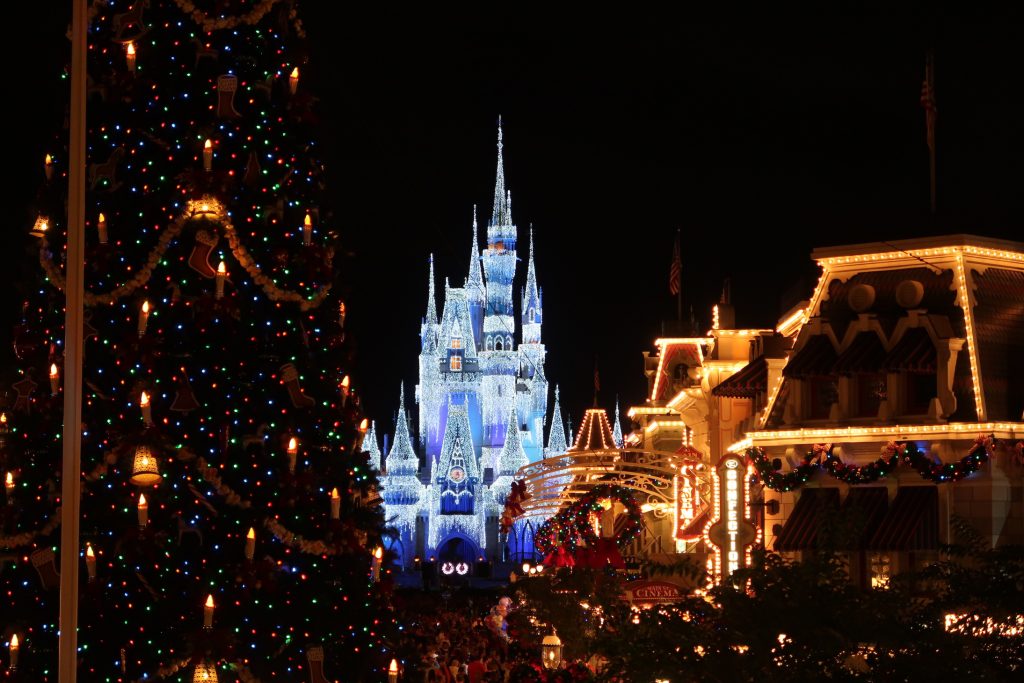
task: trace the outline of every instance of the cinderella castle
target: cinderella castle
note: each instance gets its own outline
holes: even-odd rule
[[[394,438],[384,461],[382,481],[386,520],[401,533],[390,548],[406,567],[417,557],[470,565],[479,557],[492,559],[532,557],[532,523],[520,522],[508,535],[503,549],[497,525],[516,472],[524,464],[567,451],[556,387],[554,413],[546,449],[544,443],[549,387],[544,368],[546,350],[541,338],[543,314],[542,291],[538,286],[531,233],[525,285],[520,294],[519,330],[514,307],[518,233],[512,218],[510,193],[506,190],[502,154],[502,128],[499,120],[496,177],[492,216],[487,226],[486,247],[480,252],[475,209],[467,277],[463,287],[451,287],[446,278],[440,317],[437,307],[433,258],[430,262],[426,313],[420,328],[419,380],[414,397],[418,406],[417,439],[410,430],[404,385],[401,394]],[[366,435],[365,446],[378,469],[381,457],[375,431]]]

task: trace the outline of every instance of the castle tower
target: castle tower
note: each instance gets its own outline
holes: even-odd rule
[[[379,471],[382,465],[381,458],[381,452],[378,443],[375,426],[375,421],[371,421],[370,426],[362,441],[362,450],[368,453],[369,457],[369,465]]]
[[[532,420],[523,438],[523,445],[531,460],[538,460],[544,455],[543,431],[547,409],[548,384],[544,372],[546,349],[541,340],[541,329],[543,315],[541,293],[538,287],[534,257],[534,245],[533,232],[531,227],[527,278],[521,301],[522,335],[523,340],[519,347],[521,374],[521,382],[527,390],[517,393],[517,404],[519,415],[523,416],[523,421]]]
[[[405,554],[412,556],[415,546],[416,519],[424,493],[424,488],[418,479],[419,461],[413,448],[406,415],[403,384],[400,394],[400,402],[392,448],[385,459],[385,474],[382,478],[383,490],[383,497],[388,524],[397,528],[400,534],[401,547],[405,549]]]
[[[483,415],[482,464],[484,468],[494,468],[503,443],[509,414],[516,399],[516,375],[519,369],[519,359],[515,351],[516,330],[513,309],[513,283],[516,267],[516,251],[517,229],[512,221],[510,193],[505,188],[503,161],[503,134],[499,118],[497,164],[493,211],[487,232],[487,245],[482,258],[486,284],[486,308],[484,322],[484,350],[482,356],[482,379],[481,388]]]

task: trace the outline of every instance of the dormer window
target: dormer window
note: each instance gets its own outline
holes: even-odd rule
[[[454,372],[462,372],[462,360],[461,356],[457,355],[452,355],[450,358],[450,370]]]
[[[450,340],[449,365],[450,372],[462,372],[462,337],[456,334],[452,336]]]
[[[453,337],[451,340],[451,344],[450,348],[454,350],[462,349],[462,341],[461,337]]]

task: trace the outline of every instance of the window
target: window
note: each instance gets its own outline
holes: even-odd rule
[[[889,555],[880,553],[875,553],[871,555],[871,587],[884,590],[889,588],[892,568],[891,560]]]
[[[858,376],[857,381],[857,417],[873,417],[878,415],[881,400],[885,399],[887,394],[886,376],[877,372]]]
[[[809,378],[809,407],[807,413],[808,419],[828,419],[830,414],[832,404],[838,401],[838,392],[837,383],[834,379],[827,377]]]
[[[937,393],[937,382],[935,374],[927,373],[906,373],[906,414],[917,415],[927,414],[931,400]]]
[[[462,348],[462,341],[461,337],[453,337],[451,340],[451,344],[450,348],[458,350]]]
[[[502,351],[503,349],[503,342],[501,337],[498,337],[495,342],[495,350],[498,351]]]
[[[490,351],[494,350],[494,348],[493,337],[489,336],[488,336],[486,340],[486,351]]]
[[[454,372],[462,372],[462,357],[459,355],[452,355],[450,358],[450,370]]]
[[[510,336],[506,338],[506,349],[510,351],[513,350],[513,342],[511,337]]]

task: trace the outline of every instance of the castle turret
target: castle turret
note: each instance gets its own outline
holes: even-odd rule
[[[382,465],[381,458],[381,452],[377,441],[377,437],[375,427],[375,421],[371,421],[370,426],[363,439],[362,444],[362,450],[368,453],[369,457],[369,465],[375,469],[380,470]]]
[[[545,457],[557,456],[565,453],[568,448],[562,417],[560,406],[559,388],[556,384],[555,391],[555,400],[547,446],[545,450]]]

